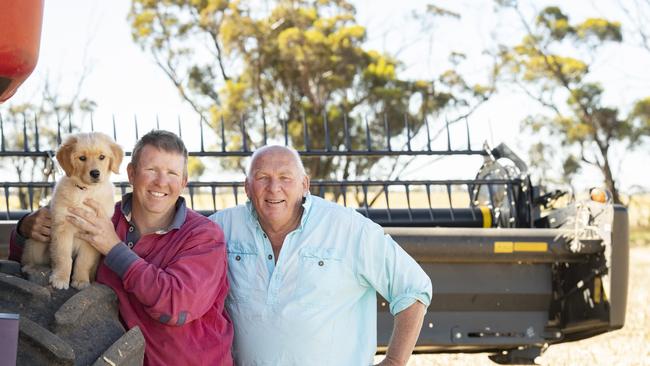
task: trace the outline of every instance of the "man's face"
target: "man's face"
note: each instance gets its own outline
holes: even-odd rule
[[[256,157],[250,170],[250,176],[246,178],[245,189],[256,210],[262,225],[269,225],[275,228],[280,228],[290,224],[299,216],[303,196],[309,191],[309,178],[301,172],[292,153],[284,148],[279,147],[269,149]]]
[[[187,184],[187,178],[185,172],[185,159],[183,155],[158,149],[152,145],[147,145],[142,148],[137,165],[129,164],[127,170],[129,181],[133,187],[133,206],[143,213],[154,216],[151,218],[162,217],[171,214],[175,208],[176,201]]]

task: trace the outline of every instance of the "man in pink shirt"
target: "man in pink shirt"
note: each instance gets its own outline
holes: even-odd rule
[[[223,305],[229,289],[226,273],[227,262],[223,232],[215,223],[186,207],[184,199],[180,195],[187,183],[187,151],[181,139],[172,133],[164,131],[152,131],[141,138],[134,148],[131,162],[127,167],[128,177],[134,192],[125,195],[117,205],[112,219],[103,214],[96,201],[90,199],[85,202],[87,207],[71,209],[68,219],[84,232],[79,235],[105,256],[97,271],[97,281],[110,287],[117,293],[121,318],[127,328],[139,325],[146,340],[145,365],[232,365],[231,346],[234,329]],[[19,260],[25,238],[49,241],[51,221],[47,209],[42,209],[23,218],[12,235],[10,249],[10,259]]]

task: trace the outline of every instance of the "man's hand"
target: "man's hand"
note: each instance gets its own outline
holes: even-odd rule
[[[51,231],[52,221],[49,209],[47,207],[43,207],[38,210],[29,214],[28,216],[24,217],[17,228],[17,233],[24,237],[35,240],[40,242],[49,243],[51,239]]]
[[[79,207],[71,207],[67,209],[72,214],[67,216],[67,219],[81,231],[75,236],[86,241],[96,249],[104,256],[116,245],[122,241],[116,233],[112,221],[103,212],[98,202],[92,199],[88,198],[83,203],[91,209],[87,210]]]

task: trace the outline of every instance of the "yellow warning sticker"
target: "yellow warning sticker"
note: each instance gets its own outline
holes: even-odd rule
[[[514,251],[525,252],[546,252],[548,249],[548,244],[545,242],[515,242],[514,245]]]
[[[502,253],[525,252],[544,252],[548,251],[548,243],[544,242],[518,242],[502,241],[494,242],[494,253]]]
[[[495,242],[494,245],[494,253],[512,253],[513,251],[513,242]]]

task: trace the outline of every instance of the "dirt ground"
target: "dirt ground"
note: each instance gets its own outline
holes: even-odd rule
[[[650,365],[650,246],[632,248],[630,254],[630,279],[627,308],[626,323],[623,329],[613,332],[601,335],[582,341],[552,346],[536,361],[542,365],[608,365]],[[497,365],[489,360],[486,354],[465,355],[461,354],[442,354],[438,355],[413,355],[409,361],[408,366],[443,365]]]

